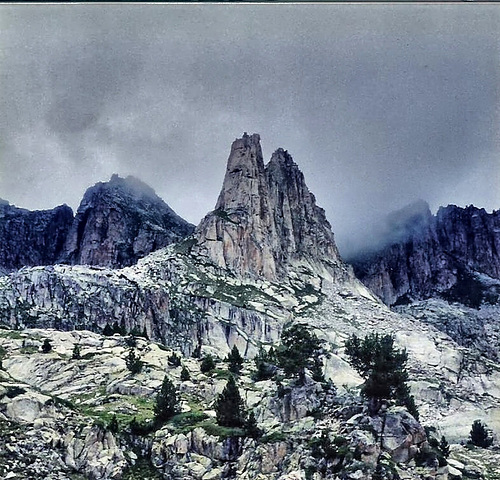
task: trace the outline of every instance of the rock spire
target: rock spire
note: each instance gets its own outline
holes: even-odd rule
[[[196,235],[201,251],[219,266],[231,269],[241,276],[260,277],[270,280],[278,280],[286,274],[291,265],[304,264],[315,270],[341,263],[332,232],[323,210],[316,205],[314,195],[309,192],[302,173],[289,154],[281,148],[276,151],[267,166],[264,166],[259,134],[249,135],[245,133],[242,138],[235,140],[232,145],[222,188],[215,209],[204,218],[196,230]]]

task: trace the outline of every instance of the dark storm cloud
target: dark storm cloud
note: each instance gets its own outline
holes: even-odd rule
[[[500,207],[499,140],[498,136],[500,68],[498,38],[500,11],[491,5],[107,5],[1,5],[0,9],[0,100],[2,104],[0,183],[0,196],[27,208],[49,208],[64,201],[76,207],[86,187],[115,173],[135,175],[151,185],[180,214],[195,223],[214,205],[221,184],[231,141],[245,131],[260,133],[266,159],[278,146],[288,149],[305,173],[308,184],[326,210],[343,252],[362,247],[373,225],[385,214],[423,197],[434,211],[441,203],[476,204],[490,209]]]

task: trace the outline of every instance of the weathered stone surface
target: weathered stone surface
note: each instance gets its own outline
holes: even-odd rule
[[[133,264],[152,251],[178,241],[192,233],[194,227],[180,217],[144,183],[132,177],[122,178],[114,174],[109,182],[99,183],[87,190],[79,207],[65,245],[64,253],[60,258],[64,263],[95,265],[117,268]]]
[[[49,265],[55,263],[63,252],[64,243],[73,221],[73,213],[70,207],[63,205],[50,210],[38,211],[31,211],[16,207],[0,199],[0,271],[6,272],[18,269],[24,266]]]

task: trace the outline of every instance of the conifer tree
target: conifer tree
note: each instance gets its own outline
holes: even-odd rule
[[[169,378],[165,376],[160,390],[156,398],[156,402],[154,407],[155,421],[161,424],[168,420],[180,411],[179,405],[179,401],[176,388]]]
[[[353,334],[345,343],[346,353],[349,358],[349,362],[358,373],[366,379],[361,391],[369,400],[369,406],[372,413],[378,412],[383,400],[394,399],[400,405],[405,405],[411,414],[418,419],[418,413],[413,398],[407,385],[408,373],[405,367],[408,357],[404,349],[400,350],[394,347],[394,337],[390,335],[381,335],[377,334],[367,335],[363,340]]]
[[[72,353],[72,359],[74,359],[76,360],[81,358],[81,353],[79,344],[75,344]]]
[[[445,436],[442,436],[439,444],[438,448],[443,457],[448,458],[450,454],[450,449],[449,444],[446,439]]]
[[[180,377],[181,381],[187,381],[191,379],[189,371],[184,365],[181,371]]]
[[[216,417],[219,425],[227,427],[243,427],[245,422],[244,403],[241,397],[233,376],[231,375],[224,389],[217,399],[215,405]]]
[[[470,433],[470,441],[473,445],[478,446],[483,448],[487,448],[492,445],[493,439],[491,436],[486,424],[484,424],[479,420],[475,420],[472,425]]]
[[[240,371],[242,367],[244,360],[241,355],[236,345],[234,345],[226,360],[229,364],[228,370],[234,374],[238,374]]]
[[[253,411],[252,409],[245,423],[244,428],[245,426],[246,435],[251,438],[256,439],[260,438],[262,434],[262,432],[258,427],[255,415]]]
[[[131,348],[126,359],[126,365],[132,374],[137,374],[141,372],[143,366],[143,362],[136,355],[134,349]]]
[[[52,350],[52,346],[49,340],[47,339],[45,339],[42,345],[42,352],[44,353],[48,353]]]
[[[215,367],[215,363],[213,357],[209,354],[203,358],[200,368],[201,372],[203,373],[207,373],[214,369]]]
[[[273,352],[267,352],[262,346],[254,359],[256,371],[253,375],[253,379],[256,381],[269,380],[275,375],[277,368],[275,364],[276,360],[274,357]]]
[[[317,338],[315,334],[310,332],[306,326],[301,324],[294,324],[283,331],[281,339],[282,344],[280,346],[277,353],[278,362],[287,375],[297,376],[300,384],[305,383],[305,373],[306,369],[313,369],[321,361],[319,357],[321,352],[321,341]]]

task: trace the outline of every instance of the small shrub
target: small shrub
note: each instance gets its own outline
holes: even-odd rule
[[[113,433],[117,433],[119,429],[118,420],[117,422],[116,414],[113,414],[113,415],[106,429]]]
[[[475,420],[472,425],[470,433],[470,443],[476,446],[483,448],[487,448],[492,445],[493,439],[489,430],[486,424],[484,424],[479,420]]]
[[[203,358],[200,368],[201,372],[203,373],[207,373],[211,371],[215,368],[215,363],[213,357],[209,354]]]
[[[125,339],[125,341],[126,345],[131,348],[135,348],[137,345],[137,339],[135,336],[131,335]]]
[[[129,425],[130,430],[133,435],[144,436],[148,435],[155,430],[155,426],[153,422],[138,422],[135,416],[131,421]]]
[[[49,340],[47,339],[45,339],[42,345],[42,352],[46,354],[47,353],[48,353],[52,350],[52,346]]]
[[[136,355],[134,350],[130,348],[128,355],[126,359],[126,365],[132,374],[137,374],[141,372],[142,371],[143,363]]]
[[[81,359],[81,352],[79,344],[75,344],[72,353],[72,359],[79,360],[77,359]]]
[[[184,365],[181,371],[180,377],[181,381],[187,381],[191,379],[189,371]]]
[[[179,356],[175,353],[173,353],[168,357],[167,361],[169,365],[170,366],[175,368],[180,366],[181,364],[181,360]]]
[[[113,334],[113,329],[111,325],[108,324],[110,323],[106,323],[105,327],[103,328],[102,333],[105,336],[112,336]]]

